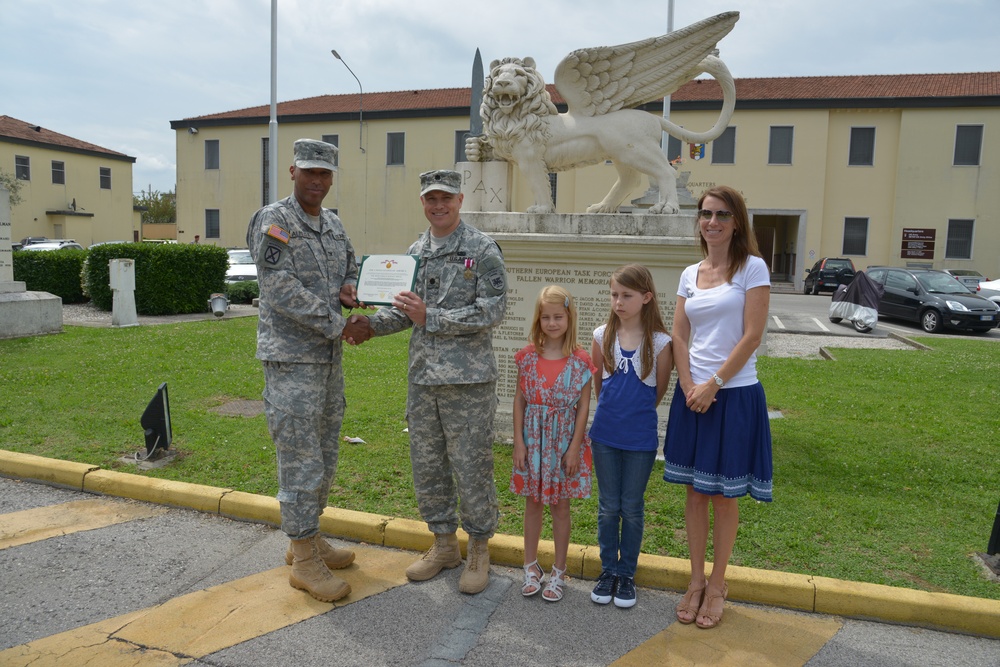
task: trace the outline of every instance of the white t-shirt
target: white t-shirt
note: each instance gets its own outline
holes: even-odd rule
[[[726,360],[744,334],[744,311],[747,290],[757,287],[770,285],[769,270],[763,259],[751,255],[733,277],[732,281],[709,289],[697,288],[698,263],[688,267],[682,273],[677,294],[686,299],[684,306],[691,328],[691,339],[689,349],[691,379],[696,385],[710,380]],[[756,368],[756,353],[754,352],[744,367],[726,382],[726,387],[748,386],[757,383]]]

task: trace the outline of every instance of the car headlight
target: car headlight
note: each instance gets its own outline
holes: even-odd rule
[[[951,311],[962,312],[969,312],[969,309],[962,303],[957,301],[951,300],[947,300],[946,304]]]

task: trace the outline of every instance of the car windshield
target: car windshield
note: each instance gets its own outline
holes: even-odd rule
[[[231,265],[242,265],[255,264],[249,250],[239,250],[237,251],[230,251],[229,256],[229,261]]]
[[[837,270],[844,269],[852,269],[851,262],[848,260],[838,260],[830,259],[826,261],[825,266],[826,269],[833,269]]]
[[[945,273],[926,273],[917,275],[918,280],[923,288],[929,292],[940,294],[970,294],[969,289],[955,278]]]

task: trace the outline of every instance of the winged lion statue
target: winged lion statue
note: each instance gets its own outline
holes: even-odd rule
[[[675,213],[679,211],[676,187],[676,173],[660,146],[662,131],[688,143],[704,143],[719,137],[726,128],[735,108],[735,85],[727,67],[717,56],[716,43],[731,31],[740,16],[738,12],[725,12],[664,35],[617,46],[577,49],[566,56],[555,69],[554,86],[567,104],[568,112],[559,114],[531,57],[493,60],[485,83],[480,111],[484,133],[466,140],[466,157],[471,161],[505,160],[516,163],[534,192],[535,204],[528,208],[528,213],[547,213],[555,211],[547,174],[612,160],[619,178],[601,202],[588,207],[587,213],[613,213],[646,174],[659,189],[659,198],[649,213]],[[723,92],[723,106],[716,124],[706,132],[692,132],[658,116],[634,108],[664,97],[704,72],[718,80]]]

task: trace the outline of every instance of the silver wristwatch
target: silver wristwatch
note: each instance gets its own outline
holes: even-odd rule
[[[716,374],[718,373],[713,373],[713,378],[715,382],[719,388],[724,388],[725,384],[721,377]]]

